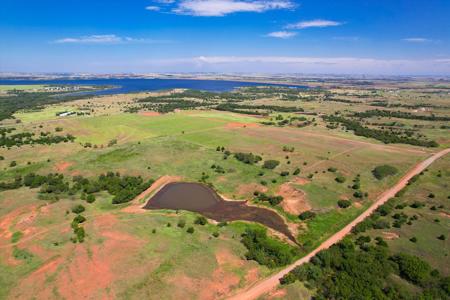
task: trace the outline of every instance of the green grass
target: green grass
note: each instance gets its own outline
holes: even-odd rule
[[[0,85],[0,91],[20,90],[25,90],[23,91],[32,90],[40,90],[44,88],[46,86],[44,85]]]
[[[56,114],[60,112],[68,111],[72,111],[76,112],[77,110],[71,106],[63,105],[53,105],[43,108],[42,110],[27,112],[19,112],[13,115],[15,118],[20,120],[25,123],[45,121],[57,119],[61,119],[74,118],[73,116],[65,117],[58,117]]]

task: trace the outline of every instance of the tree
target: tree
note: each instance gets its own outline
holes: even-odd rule
[[[346,178],[341,175],[340,175],[336,177],[335,180],[336,182],[340,183],[344,183],[346,180]]]
[[[347,207],[351,206],[351,202],[347,200],[339,200],[338,202],[338,206],[341,208],[349,208]]]
[[[78,214],[79,214],[85,211],[85,207],[83,205],[79,204],[72,207],[72,212]]]
[[[94,195],[92,194],[88,194],[86,198],[86,200],[88,203],[92,203],[95,202],[96,199]]]
[[[263,168],[268,169],[275,169],[280,163],[279,161],[275,160],[268,160],[264,162],[263,167]]]
[[[189,227],[187,230],[187,233],[193,234],[195,230],[193,227]]]
[[[375,167],[372,171],[372,173],[376,179],[381,180],[388,176],[390,176],[394,175],[398,172],[397,168],[394,167],[389,165],[383,165]]]

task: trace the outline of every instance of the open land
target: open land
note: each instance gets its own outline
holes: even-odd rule
[[[99,299],[221,299],[247,289],[280,272],[286,266],[307,255],[342,230],[358,217],[360,221],[369,216],[377,200],[390,200],[384,193],[395,185],[416,165],[450,146],[449,120],[450,116],[450,84],[432,81],[414,82],[326,82],[310,84],[312,89],[296,89],[272,87],[252,87],[226,93],[213,93],[178,90],[162,92],[61,99],[38,98],[40,102],[16,106],[15,98],[49,92],[7,93],[2,108],[2,146],[0,152],[0,299],[69,299],[80,298]],[[404,214],[419,216],[409,225],[369,230],[363,234],[373,238],[383,235],[392,252],[406,252],[425,260],[443,276],[449,276],[448,263],[449,241],[434,238],[449,232],[448,179],[449,159],[444,157],[432,163],[427,172],[395,201],[402,203],[426,202],[426,208],[405,207]],[[285,235],[256,223],[236,221],[221,225],[209,219],[203,226],[198,213],[180,210],[144,210],[140,208],[165,184],[176,181],[199,182],[209,185],[224,198],[230,200],[247,200],[249,207],[260,206],[274,211],[283,219],[299,245],[289,243]],[[250,232],[267,231],[267,245],[289,255],[275,264],[249,254]],[[302,280],[274,289],[263,289],[266,298],[308,299],[316,293]],[[108,171],[112,182],[121,176],[129,176],[129,194],[122,195],[114,189],[100,184]],[[27,185],[30,174],[44,175],[62,173],[62,179],[36,180]],[[381,178],[374,176],[374,168],[386,165],[396,170]],[[75,205],[82,205],[85,211],[77,212]],[[60,117],[60,112],[74,112]]]

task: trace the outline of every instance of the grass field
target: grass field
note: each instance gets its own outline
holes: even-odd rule
[[[20,90],[28,91],[31,90],[41,90],[46,86],[44,85],[0,85],[0,91]]]

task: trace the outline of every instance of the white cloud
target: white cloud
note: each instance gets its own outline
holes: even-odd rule
[[[178,4],[172,11],[178,14],[182,14],[195,16],[212,17],[219,17],[234,13],[243,12],[264,12],[269,10],[284,9],[290,9],[294,7],[294,4],[288,0],[278,0],[274,1],[262,0],[255,1],[255,0],[248,1],[240,0],[181,0]]]
[[[402,40],[404,41],[414,43],[424,43],[431,42],[432,40],[425,38],[417,37],[414,37],[410,38],[406,38]]]
[[[328,20],[317,19],[315,20],[298,22],[298,23],[288,25],[286,28],[291,29],[296,29],[315,28],[313,27],[320,28],[339,26],[343,24],[340,22]]]
[[[144,9],[151,11],[159,11],[160,9],[160,7],[158,6],[148,6]]]
[[[158,40],[141,38],[125,37],[118,36],[114,34],[107,34],[105,35],[93,35],[77,37],[69,37],[55,40],[53,43],[60,44],[116,44],[139,43],[148,43],[152,44],[157,43],[168,43],[172,41],[166,40]]]
[[[296,32],[282,31],[278,31],[276,32],[272,32],[267,34],[268,37],[279,38],[284,39],[288,39],[297,35],[297,33]]]
[[[200,57],[170,59],[150,60],[142,62],[142,67],[146,67],[152,70],[166,71],[205,72],[250,72],[273,73],[300,73],[333,74],[352,74],[395,75],[415,75],[450,74],[450,59],[445,58],[441,59],[420,59],[416,60],[408,59],[389,59],[346,57],[297,57],[275,56],[198,56]]]

